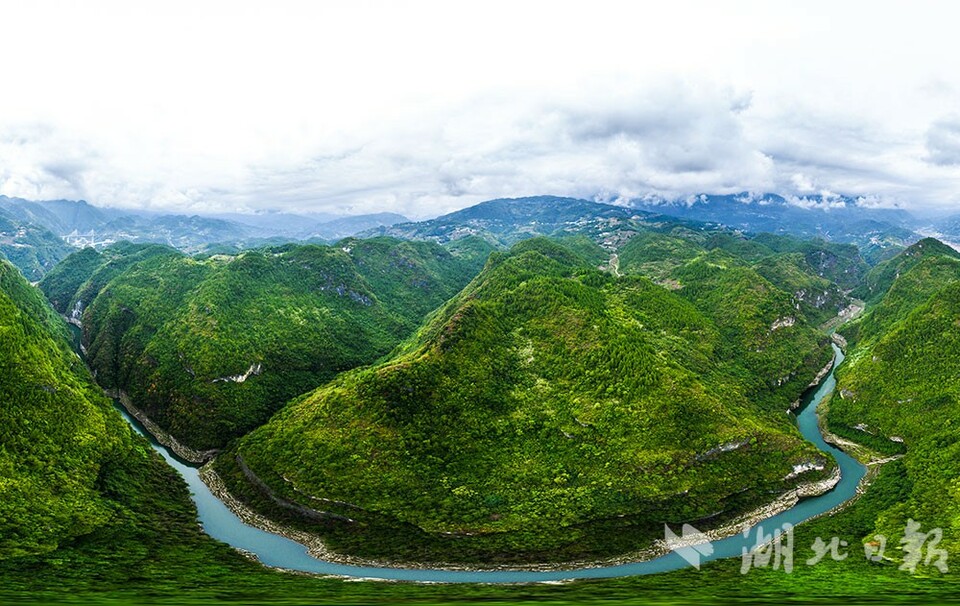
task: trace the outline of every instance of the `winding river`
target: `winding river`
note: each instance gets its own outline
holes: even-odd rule
[[[265,565],[306,572],[359,578],[448,583],[513,583],[552,582],[573,579],[621,577],[667,572],[690,566],[681,556],[674,552],[648,561],[553,571],[513,570],[445,570],[356,566],[320,560],[309,555],[306,547],[292,540],[245,524],[214,496],[200,478],[198,467],[177,458],[165,447],[161,445],[134,419],[122,407],[118,406],[125,419],[140,433],[148,438],[153,446],[187,481],[204,529],[210,536],[234,547],[253,553]],[[823,495],[802,500],[794,507],[751,528],[747,534],[741,533],[712,542],[713,554],[702,558],[704,562],[723,558],[740,557],[744,548],[750,549],[757,545],[758,534],[761,530],[768,535],[786,523],[795,525],[831,510],[855,496],[858,484],[866,471],[865,467],[844,452],[826,443],[819,429],[816,408],[834,389],[836,381],[832,370],[817,389],[808,394],[797,414],[797,424],[803,436],[821,450],[834,458],[840,467],[841,479],[833,489]],[[842,351],[835,346],[835,369],[844,358]]]

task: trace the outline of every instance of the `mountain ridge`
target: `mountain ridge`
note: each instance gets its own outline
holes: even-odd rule
[[[793,312],[789,295],[762,281],[762,291],[747,283],[759,281],[747,268],[733,279],[720,275],[699,293],[667,290],[640,276],[616,277],[596,269],[579,254],[545,238],[531,238],[493,255],[480,275],[436,313],[385,361],[344,374],[291,404],[215,461],[233,489],[256,501],[256,487],[242,485],[251,472],[286,499],[295,502],[351,503],[350,512],[330,510],[384,531],[384,538],[357,545],[357,530],[328,528],[335,546],[394,556],[412,549],[459,558],[521,559],[525,552],[552,559],[585,556],[579,549],[622,550],[626,536],[647,537],[664,515],[695,520],[741,506],[743,482],[728,485],[729,464],[750,470],[750,484],[775,489],[798,463],[820,456],[806,448],[782,413],[829,358],[827,343],[803,320],[777,325],[777,319]],[[750,308],[746,322],[724,320],[711,296]],[[776,360],[730,362],[730,352],[751,347]],[[711,494],[681,478],[701,467],[710,478]],[[721,460],[702,454],[727,443],[739,445]],[[458,536],[456,544],[447,545],[444,532]],[[704,273],[700,265],[689,270],[690,277]]]

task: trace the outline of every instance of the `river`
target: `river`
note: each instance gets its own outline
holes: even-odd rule
[[[522,583],[559,581],[571,579],[608,578],[660,573],[680,569],[690,565],[679,555],[673,552],[647,561],[564,570],[539,571],[527,570],[494,570],[478,571],[354,566],[321,560],[309,555],[306,547],[287,538],[245,524],[215,496],[200,479],[198,467],[176,457],[165,447],[160,444],[118,404],[121,414],[139,433],[147,437],[153,446],[186,480],[204,529],[210,536],[234,547],[254,554],[265,565],[312,573],[362,578],[427,582],[460,583],[469,582],[492,583]],[[703,562],[724,558],[741,557],[744,548],[750,549],[757,545],[758,534],[761,530],[768,535],[786,523],[796,525],[833,509],[855,496],[858,484],[867,469],[844,452],[825,442],[818,424],[816,408],[833,390],[837,382],[832,370],[818,387],[806,396],[797,413],[797,424],[803,436],[821,450],[834,458],[840,467],[841,479],[833,489],[823,495],[802,500],[790,509],[763,521],[745,534],[741,533],[712,542],[713,553],[702,558]],[[844,355],[840,349],[833,345],[836,357],[834,369],[843,361]]]

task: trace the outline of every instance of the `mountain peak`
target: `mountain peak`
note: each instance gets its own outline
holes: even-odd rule
[[[952,247],[933,237],[926,237],[913,244],[903,251],[902,255],[916,257],[923,256],[944,255],[960,259],[960,253]]]

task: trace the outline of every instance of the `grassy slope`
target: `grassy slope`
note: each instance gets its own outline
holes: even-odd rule
[[[790,297],[732,262],[729,270],[717,266],[717,256],[685,268],[683,297],[636,276],[614,280],[558,244],[540,239],[517,244],[509,255],[497,254],[481,275],[384,364],[343,375],[283,410],[268,424],[242,439],[237,451],[256,473],[288,499],[314,505],[304,494],[351,503],[370,513],[368,523],[382,531],[384,516],[400,528],[390,540],[376,541],[356,532],[325,528],[337,547],[366,555],[476,559],[570,558],[614,553],[641,546],[662,521],[695,520],[764,500],[763,490],[783,490],[792,464],[819,456],[802,442],[782,412],[822,364],[823,343],[803,322],[772,332],[771,323],[791,311]],[[743,443],[733,453],[709,454],[712,448]],[[232,457],[223,456],[220,469],[237,474]],[[336,512],[363,519],[366,513],[351,509]]]
[[[160,247],[130,247],[104,252],[97,266],[91,252],[83,251],[67,260],[65,269],[53,273],[43,286],[60,311],[69,309],[79,300],[88,304],[83,320],[89,360],[101,386],[121,388],[158,423],[186,444],[201,449],[219,446],[261,424],[286,401],[325,382],[341,371],[371,362],[385,354],[418,325],[423,316],[459,290],[480,267],[483,249],[475,246],[462,258],[435,244],[402,242],[382,238],[363,241],[346,240],[334,247],[293,245],[227,257],[193,259]],[[251,371],[242,383],[235,379]]]

